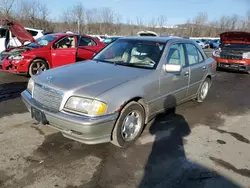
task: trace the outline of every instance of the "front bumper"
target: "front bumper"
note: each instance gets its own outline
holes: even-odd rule
[[[219,68],[231,70],[238,71],[246,72],[250,71],[250,66],[246,64],[236,63],[229,63],[221,62],[217,62],[217,67]]]
[[[29,111],[31,111],[31,107],[35,107],[37,109],[41,111],[45,114],[49,126],[61,132],[65,137],[87,144],[97,144],[101,143],[110,142],[111,138],[111,134],[117,118],[118,118],[118,113],[116,113],[104,116],[98,117],[93,118],[93,117],[82,116],[64,112],[53,112],[45,108],[39,103],[34,100],[29,92],[26,90],[21,93],[22,99]]]
[[[0,69],[3,71],[12,73],[21,74],[26,74],[28,71],[28,69],[30,61],[29,59],[17,60],[10,60],[4,59],[1,63]]]

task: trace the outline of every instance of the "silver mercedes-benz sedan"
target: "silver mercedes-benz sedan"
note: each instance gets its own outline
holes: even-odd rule
[[[32,118],[39,122],[50,126],[55,129],[59,130],[65,137],[87,144],[94,144],[107,142],[111,142],[120,147],[126,147],[133,143],[140,135],[145,125],[158,114],[163,112],[167,109],[174,107],[188,100],[195,99],[199,102],[203,102],[207,95],[213,79],[216,74],[216,61],[212,58],[208,58],[199,45],[194,41],[188,39],[178,38],[156,37],[127,37],[119,39],[113,43],[107,46],[90,60],[77,63],[45,71],[38,75],[30,78],[27,89],[22,94],[22,99],[31,113]]]

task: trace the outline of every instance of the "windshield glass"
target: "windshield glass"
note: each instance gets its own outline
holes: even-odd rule
[[[45,35],[37,39],[38,44],[34,43],[31,43],[27,45],[27,46],[36,48],[40,46],[38,45],[42,46],[46,46],[51,42],[57,38],[59,37],[55,35]]]
[[[136,67],[141,68],[155,69],[159,61],[165,46],[165,43],[149,41],[137,40],[125,39],[121,39],[123,40],[116,40],[116,41],[105,48],[92,59],[98,61],[99,61],[107,63],[117,64],[119,65]]]
[[[230,48],[250,48],[250,44],[239,44],[235,43],[237,44],[224,44],[223,47]]]

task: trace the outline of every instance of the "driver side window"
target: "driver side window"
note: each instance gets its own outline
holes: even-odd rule
[[[69,48],[74,48],[76,47],[75,42],[75,37],[73,36],[68,36],[58,41],[55,45],[55,46],[57,49],[61,49],[64,48],[62,49]]]
[[[167,64],[182,65],[180,66],[185,67],[186,63],[185,62],[185,55],[184,48],[183,44],[174,44],[170,47],[169,52],[167,58]]]

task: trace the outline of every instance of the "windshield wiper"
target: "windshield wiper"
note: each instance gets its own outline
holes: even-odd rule
[[[118,62],[113,62],[114,65],[118,65],[127,66],[134,67],[136,65],[132,63]]]
[[[92,59],[95,61],[99,62],[103,62],[113,64],[113,62],[105,60],[97,59]]]

